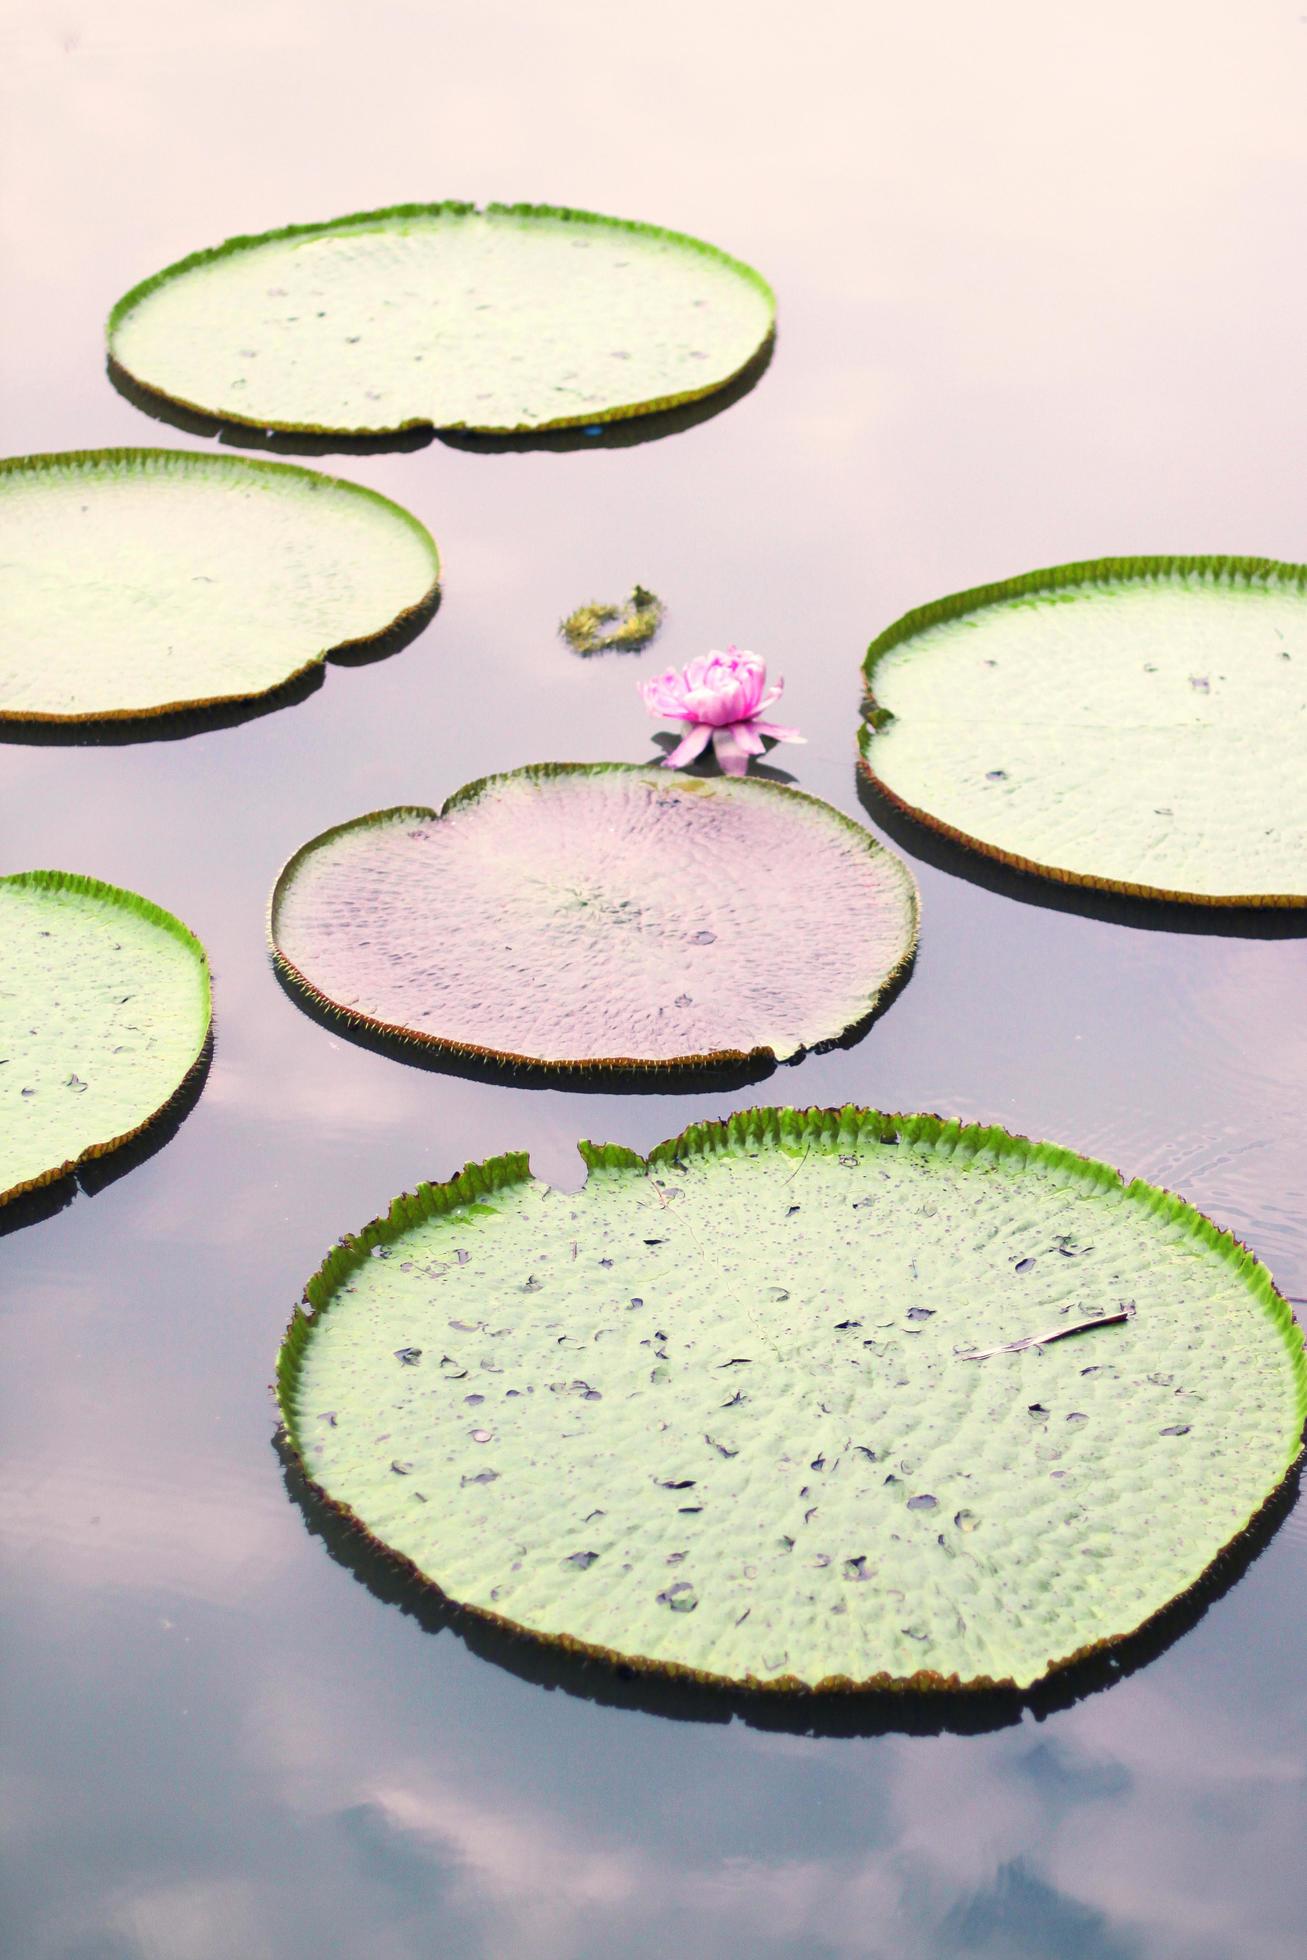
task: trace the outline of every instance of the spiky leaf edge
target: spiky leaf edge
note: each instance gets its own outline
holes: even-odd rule
[[[689,404],[724,390],[751,366],[775,337],[776,299],[772,287],[754,267],[706,241],[666,227],[568,207],[492,202],[482,207],[468,201],[446,200],[433,203],[407,203],[323,221],[287,225],[258,234],[235,235],[218,245],[196,251],[140,281],[113,305],[106,326],[107,351],[114,366],[148,395],[224,422],[292,434],[385,435],[435,426],[421,416],[385,425],[356,425],[348,428],[247,417],[167,393],[125,366],[115,351],[115,335],[130,313],[161,286],[194,269],[248,249],[289,239],[333,234],[399,219],[446,216],[496,216],[552,219],[581,224],[599,224],[669,242],[694,251],[735,272],[763,296],[768,308],[769,329],[747,358],[727,374],[702,386],[643,402],[555,418],[547,422],[481,424],[464,421],[438,425],[445,429],[500,435],[532,433],[629,419]]]
[[[969,1124],[927,1113],[892,1114],[847,1104],[839,1109],[759,1107],[719,1120],[694,1123],[644,1157],[622,1145],[579,1142],[587,1175],[678,1168],[686,1157],[736,1154],[740,1147],[774,1145],[799,1157],[815,1142],[846,1151],[866,1143],[889,1144],[966,1161],[1010,1161],[1055,1171],[1072,1187],[1107,1193],[1185,1227],[1191,1237],[1232,1267],[1279,1332],[1289,1355],[1297,1393],[1295,1425],[1278,1482],[1190,1584],[1137,1624],[1050,1661],[1030,1687],[1136,1637],[1201,1591],[1264,1515],[1303,1456],[1307,1420],[1307,1340],[1268,1270],[1250,1249],[1183,1198],[1141,1179],[1126,1180],[1115,1168],[1053,1143],[1033,1141],[996,1125]],[[447,1182],[424,1182],[395,1200],[386,1214],[332,1246],[292,1314],[277,1356],[274,1390],[280,1418],[279,1435],[319,1500],[371,1549],[408,1578],[455,1608],[523,1639],[650,1676],[693,1681],[711,1688],[782,1694],[1024,1692],[1012,1678],[944,1676],[931,1669],[900,1678],[884,1671],[862,1680],[830,1675],[810,1685],[792,1674],[763,1681],[751,1675],[739,1679],[605,1647],[567,1635],[548,1636],[484,1607],[451,1598],[423,1568],[376,1537],[350,1506],[330,1496],[314,1475],[298,1434],[294,1405],[302,1361],[315,1328],[347,1280],[380,1248],[388,1248],[409,1228],[436,1217],[496,1210],[488,1200],[532,1181],[527,1152],[515,1152],[469,1165]]]
[[[438,547],[431,533],[410,510],[366,486],[299,465],[264,459],[158,447],[119,447],[95,450],[47,452],[0,460],[0,476],[36,474],[55,466],[95,465],[165,459],[201,469],[286,473],[354,495],[379,505],[414,532],[431,559],[432,582],[423,595],[372,632],[328,646],[263,689],[185,699],[158,705],[68,714],[8,709],[0,705],[0,723],[82,725],[141,720],[265,698],[277,694],[326,663],[333,654],[365,650],[431,610],[439,596],[441,569]]]
[[[1100,582],[1164,580],[1195,575],[1213,582],[1254,586],[1288,583],[1307,590],[1307,566],[1273,559],[1218,555],[1210,556],[1129,556],[1063,564],[948,595],[908,611],[871,642],[862,665],[865,691],[858,763],[860,773],[885,800],[935,833],[1006,866],[1065,885],[1096,889],[1133,897],[1218,908],[1294,909],[1307,907],[1307,894],[1203,894],[1080,873],[1011,853],[952,825],[901,797],[877,774],[870,756],[876,735],[896,718],[876,701],[873,684],[874,672],[884,654],[925,629],[1006,600]]]
[[[717,1067],[743,1067],[753,1063],[779,1062],[772,1047],[761,1045],[750,1050],[726,1049],[656,1059],[615,1056],[554,1060],[462,1042],[382,1020],[339,1003],[320,991],[281,949],[277,940],[278,905],[302,861],[338,836],[369,826],[409,819],[425,823],[441,821],[464,802],[471,802],[500,783],[531,777],[545,780],[564,776],[646,771],[649,765],[600,762],[534,764],[476,779],[451,794],[438,811],[425,807],[404,805],[367,813],[327,829],[301,846],[280,870],[270,897],[266,928],[269,947],[278,970],[320,1009],[351,1027],[364,1028],[404,1045],[551,1074],[621,1071],[658,1074]],[[912,966],[919,941],[921,902],[916,880],[906,862],[860,824],[821,799],[788,786],[753,777],[753,788],[813,805],[846,827],[872,855],[882,855],[895,865],[909,905],[910,934],[898,961],[868,998],[864,1012],[845,1029],[785,1058],[788,1064],[798,1063],[806,1054],[824,1052],[870,1020],[891,997]]]
[[[130,913],[167,932],[195,957],[201,975],[204,1028],[195,1054],[169,1096],[135,1126],[114,1137],[87,1147],[77,1156],[4,1190],[0,1190],[0,1207],[76,1172],[81,1165],[106,1155],[139,1138],[163,1118],[182,1099],[207,1059],[212,1047],[212,1003],[211,978],[206,949],[194,933],[174,915],[143,896],[85,875],[54,870],[34,870],[0,875],[0,889],[9,886],[51,891],[68,891],[121,906]]]

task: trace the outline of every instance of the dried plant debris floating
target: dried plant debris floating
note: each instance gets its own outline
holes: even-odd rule
[[[0,878],[0,1204],[43,1185],[138,1135],[175,1097],[204,1053],[210,1025],[209,973],[202,945],[179,920],[132,892],[60,871],[31,871]]]
[[[866,1018],[910,960],[916,939],[917,893],[908,869],[863,829],[824,803],[773,783],[670,777],[655,767],[543,764],[470,784],[437,811],[406,807],[363,816],[311,840],[284,867],[272,896],[271,937],[281,968],[320,1004],[376,1029],[466,1053],[558,1067],[638,1067],[793,1056],[834,1039]]]
[[[652,642],[663,622],[666,608],[656,594],[637,584],[626,601],[619,605],[597,601],[589,601],[577,608],[560,623],[559,632],[575,653],[586,656],[605,651],[639,652]]]
[[[26,457],[0,463],[0,520],[5,536],[0,589],[6,636],[0,654],[0,720],[55,722],[123,719],[258,697],[322,663],[328,651],[374,639],[434,601],[440,573],[435,543],[407,511],[371,491],[297,466],[228,456],[153,449],[112,449]]]
[[[784,1689],[1027,1687],[1052,1669],[1130,1634],[1190,1587],[1250,1522],[1297,1460],[1307,1405],[1303,1338],[1264,1267],[1185,1202],[1058,1147],[932,1117],[763,1109],[690,1129],[643,1160],[624,1148],[581,1146],[589,1180],[575,1196],[536,1183],[523,1156],[503,1157],[397,1200],[389,1215],[331,1251],[292,1321],[280,1355],[277,1385],[286,1432],[314,1484],[378,1541],[460,1605],[566,1648],[712,1682]],[[1102,1325],[1007,1355],[1000,1344],[1097,1316]]]
[[[1236,558],[1126,558],[1063,566],[946,598],[909,613],[874,642],[867,657],[868,720],[862,731],[863,766],[875,785],[909,813],[955,840],[1011,865],[1068,883],[1207,905],[1307,906],[1307,567]]]
[[[648,225],[546,206],[406,205],[229,241],[186,258],[136,286],[114,308],[108,329],[111,358],[137,383],[175,402],[227,419],[267,428],[360,434],[423,426],[509,433],[608,421],[692,401],[722,388],[747,367],[771,336],[776,308],[770,287],[753,269],[696,239]]]

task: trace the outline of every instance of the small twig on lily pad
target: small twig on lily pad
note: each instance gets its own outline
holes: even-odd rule
[[[1031,1335],[985,1350],[958,1356],[962,1360],[980,1361],[1001,1354],[1018,1352],[1098,1328],[1129,1321],[1136,1313],[1132,1302],[1122,1304],[1119,1311],[1060,1326],[1041,1334]]]

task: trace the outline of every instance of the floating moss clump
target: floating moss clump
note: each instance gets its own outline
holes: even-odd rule
[[[650,644],[660,629],[665,616],[665,606],[655,593],[636,583],[627,600],[619,605],[591,600],[579,607],[560,622],[559,632],[575,653],[585,656],[606,651],[639,652]]]

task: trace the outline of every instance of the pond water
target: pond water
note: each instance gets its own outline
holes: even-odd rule
[[[545,1177],[577,1183],[579,1135],[645,1148],[693,1120],[762,1101],[934,1109],[1055,1138],[1182,1191],[1261,1253],[1288,1294],[1307,1296],[1307,941],[1299,924],[1074,898],[975,863],[861,801],[853,768],[861,651],[872,634],[921,599],[1041,564],[1111,553],[1221,550],[1302,559],[1301,223],[1307,16],[1289,4],[932,7],[558,4],[312,0],[174,7],[157,0],[17,0],[3,27],[6,448],[13,453],[115,444],[211,445],[212,432],[151,421],[105,379],[102,316],[138,276],[225,234],[414,198],[533,198],[640,216],[700,233],[757,264],[778,289],[781,325],[771,365],[723,407],[536,446],[423,439],[326,463],[412,507],[442,545],[446,596],[420,637],[371,665],[335,664],[293,704],[175,739],[0,744],[3,868],[58,865],[135,887],[186,919],[212,952],[217,1045],[203,1090],[163,1148],[0,1238],[0,1355],[7,1575],[2,1597],[7,1949],[30,1960],[183,1960],[655,1955],[1291,1956],[1307,1916],[1307,1511],[1294,1492],[1237,1577],[1115,1668],[1023,1707],[862,1703],[824,1712],[644,1690],[467,1632],[360,1561],[304,1501],[273,1447],[272,1359],[289,1311],[329,1242],[421,1178],[522,1146]],[[810,745],[776,754],[797,783],[890,836],[920,878],[924,939],[912,980],[860,1043],[767,1075],[664,1093],[584,1093],[403,1064],[317,1025],[277,984],[265,948],[266,897],[288,852],[328,824],[533,760],[656,756],[634,680],[729,639],[766,656]],[[578,660],[555,635],[561,615],[643,581],[668,601],[668,624],[645,655]]]

